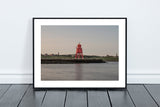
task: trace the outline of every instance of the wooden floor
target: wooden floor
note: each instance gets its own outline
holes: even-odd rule
[[[32,85],[0,85],[0,107],[51,107],[159,107],[160,105],[160,85],[129,85],[127,86],[127,90],[117,90],[97,89],[63,89],[59,90],[53,89],[55,90],[41,91],[34,91],[32,87]]]

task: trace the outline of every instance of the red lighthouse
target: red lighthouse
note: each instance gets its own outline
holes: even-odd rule
[[[76,50],[75,59],[78,59],[76,58],[80,59],[80,56],[83,60],[83,53],[82,48],[80,42],[77,46]]]

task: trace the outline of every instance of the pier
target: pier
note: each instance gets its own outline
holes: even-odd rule
[[[68,64],[81,63],[105,63],[107,62],[101,59],[41,59],[41,64]]]

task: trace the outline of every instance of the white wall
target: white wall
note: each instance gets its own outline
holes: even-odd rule
[[[0,2],[0,49],[0,83],[32,83],[32,17],[127,17],[128,19],[128,83],[160,83],[160,30],[160,16],[159,12],[160,8],[160,0],[78,0],[80,1],[74,0],[4,0]]]

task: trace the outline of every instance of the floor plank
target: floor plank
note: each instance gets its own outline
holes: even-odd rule
[[[9,89],[11,85],[0,85],[0,99],[4,94],[8,89]]]
[[[134,103],[136,106],[137,107],[159,107],[157,105],[152,98],[148,93],[143,85],[128,85],[127,88],[131,97],[132,98]]]
[[[45,94],[45,91],[34,91],[33,87],[31,84],[28,89],[21,102],[19,105],[19,107],[40,107]]]
[[[127,91],[125,90],[110,90],[108,91],[111,102],[113,107],[134,107],[134,105]]]
[[[66,100],[65,107],[87,107],[87,94],[86,93],[88,92],[84,91],[67,91],[67,96]]]
[[[159,106],[160,106],[160,84],[158,85],[145,85],[146,88],[154,99]]]
[[[3,96],[0,100],[0,107],[17,107],[22,98],[26,91],[28,87],[28,85],[12,85],[8,90]]]
[[[88,107],[112,107],[110,105],[110,101],[109,100],[107,91],[88,91]]]
[[[135,107],[133,106],[140,107],[155,107],[160,106],[160,85],[129,85],[127,86],[127,90],[108,90],[110,91],[102,90],[68,90],[66,93],[66,90],[50,90],[46,92],[47,91],[34,91],[32,87],[32,85],[0,85],[0,107],[42,107],[40,106],[47,107]]]
[[[65,90],[63,91],[58,90],[55,90],[51,91],[47,91],[47,92],[42,105],[44,107],[64,107],[64,104],[66,95],[66,91]]]

